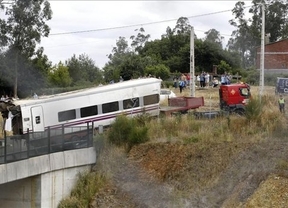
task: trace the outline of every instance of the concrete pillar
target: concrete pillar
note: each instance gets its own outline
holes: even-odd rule
[[[86,171],[90,171],[91,167],[90,165],[86,165],[88,166],[76,167],[65,169],[59,170],[19,180],[0,185],[0,207],[19,208],[56,208],[61,200],[69,196],[73,188],[76,183],[78,178],[78,174]]]

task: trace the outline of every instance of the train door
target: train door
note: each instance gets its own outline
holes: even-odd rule
[[[44,131],[44,119],[43,110],[41,106],[34,106],[36,107],[32,107],[31,110],[32,124],[32,128],[34,132],[40,131]]]

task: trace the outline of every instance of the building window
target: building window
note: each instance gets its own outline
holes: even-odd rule
[[[74,108],[73,110],[63,111],[58,113],[58,121],[60,122],[69,120],[76,119],[76,112]]]
[[[152,95],[144,96],[144,106],[154,104],[159,103],[159,94],[156,94]]]
[[[119,105],[118,101],[114,102],[113,102],[102,104],[102,111],[103,113],[107,113],[117,111],[119,110]]]
[[[85,117],[94,116],[92,115],[97,115],[98,113],[97,104],[96,106],[92,106],[86,107],[80,109],[81,118]]]
[[[127,99],[123,101],[123,107],[124,109],[128,109],[136,107],[139,107],[139,98],[130,98],[132,99]]]

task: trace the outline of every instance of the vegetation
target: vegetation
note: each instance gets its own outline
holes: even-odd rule
[[[119,81],[120,76],[125,80],[151,75],[165,80],[162,86],[169,87],[173,86],[170,77],[177,76],[190,71],[190,32],[191,28],[188,18],[184,17],[179,18],[174,28],[167,27],[166,31],[159,40],[150,41],[150,35],[145,33],[145,29],[141,27],[130,38],[132,42],[130,47],[126,38],[120,36],[108,57],[110,59],[103,69],[99,69],[91,58],[84,54],[77,56],[74,53],[70,59],[64,60],[53,66],[45,54],[43,48],[36,48],[42,37],[48,37],[50,32],[48,21],[52,19],[52,12],[48,0],[12,0],[13,4],[5,5],[0,4],[0,11],[5,13],[5,19],[0,19],[0,83],[1,93],[20,98],[30,96],[35,92],[39,94],[47,94],[60,92]],[[105,136],[109,143],[125,149],[127,153],[135,146],[142,143],[162,141],[169,142],[176,141],[185,144],[198,144],[203,147],[210,142],[231,142],[240,138],[242,141],[257,142],[275,134],[285,137],[285,117],[278,112],[277,104],[271,92],[260,99],[255,96],[248,105],[245,117],[229,116],[217,118],[213,120],[196,120],[191,112],[186,115],[168,118],[161,118],[151,120],[144,116],[131,119],[120,115]],[[202,39],[195,36],[195,64],[196,74],[202,71],[212,72],[213,66],[217,66],[218,74],[226,72],[240,75],[242,80],[252,85],[259,85],[259,71],[255,70],[255,50],[260,44],[262,15],[261,3],[266,2],[265,33],[271,35],[266,37],[266,41],[274,42],[288,37],[288,23],[287,18],[288,2],[283,0],[276,1],[270,0],[252,0],[253,5],[249,10],[251,17],[247,19],[244,14],[245,2],[241,1],[237,2],[232,12],[235,18],[229,21],[231,25],[235,27],[227,47],[223,46],[221,33],[213,28],[205,32],[206,37]],[[93,196],[106,182],[106,174],[92,172],[79,176],[79,181],[70,198],[61,202],[60,207],[87,207]],[[276,76],[288,77],[284,74],[265,74],[265,85],[275,86]],[[287,166],[285,161],[280,164],[281,168]],[[219,97],[216,95],[210,94],[210,97]]]
[[[113,173],[113,169],[119,161],[112,160],[109,155],[116,155],[118,151],[125,150],[126,154],[142,143],[157,144],[169,143],[173,144],[178,143],[185,145],[193,144],[198,149],[207,149],[222,143],[230,143],[238,147],[234,150],[230,149],[229,151],[238,151],[243,144],[259,144],[269,139],[274,137],[283,139],[287,137],[286,117],[279,112],[277,101],[271,94],[274,88],[270,88],[260,100],[257,97],[258,87],[252,87],[252,92],[253,98],[249,103],[247,107],[245,116],[227,115],[212,119],[196,119],[192,111],[187,114],[170,117],[148,118],[145,115],[133,118],[126,117],[123,115],[118,117],[111,127],[104,134],[101,142],[97,144],[97,148],[102,147],[98,151],[100,154],[97,166],[97,172],[92,174],[102,174],[108,177],[103,179],[103,184],[108,183],[107,179],[112,177]],[[204,96],[208,101],[208,95],[211,99],[212,107],[217,106],[218,100],[218,91],[214,89],[197,91],[197,96]],[[286,161],[279,161],[278,167],[286,167]],[[178,176],[177,174],[168,176],[170,180]],[[193,188],[191,183],[187,184],[185,189]],[[202,185],[206,185],[210,182],[201,180]],[[79,195],[79,199],[88,197]],[[93,185],[92,181],[86,184]],[[71,201],[76,200],[71,196]],[[188,95],[189,91],[183,91]],[[98,142],[101,140],[95,138]],[[156,153],[161,155],[161,152]]]
[[[33,83],[35,88],[43,82],[42,76],[44,76],[43,71],[41,71],[39,65],[36,71],[32,64],[35,55],[42,55],[43,49],[36,50],[36,45],[40,43],[42,37],[47,37],[50,31],[50,27],[45,23],[52,18],[52,12],[50,7],[50,3],[46,0],[32,1],[34,0],[20,1],[15,0],[11,6],[7,6],[6,9],[7,20],[1,20],[1,34],[2,42],[6,44],[2,46],[9,48],[2,54],[6,59],[2,72],[10,78],[6,82],[13,83],[14,89],[13,93],[14,97],[18,97],[18,86],[24,89],[23,85],[28,85],[31,81],[31,77],[38,75],[38,80]],[[45,55],[41,61],[45,62]],[[18,79],[20,77],[23,79]]]
[[[149,118],[146,114],[131,118],[130,118],[124,115],[118,116],[113,124],[112,124],[110,129],[108,133],[108,140],[112,143],[119,146],[123,146],[125,147],[127,152],[129,152],[133,146],[142,143],[146,142],[149,140],[148,135],[148,128],[146,125]]]
[[[86,173],[79,174],[76,186],[75,187],[72,191],[70,196],[66,199],[64,199],[59,203],[58,208],[82,208],[89,207],[89,205],[91,201],[97,192],[98,191],[105,185],[106,181],[106,180],[105,176],[94,172],[84,172]]]

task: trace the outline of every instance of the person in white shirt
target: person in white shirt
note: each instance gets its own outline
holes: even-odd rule
[[[216,80],[215,76],[212,82],[212,86],[213,88],[218,86],[219,84],[219,82],[217,78]]]

